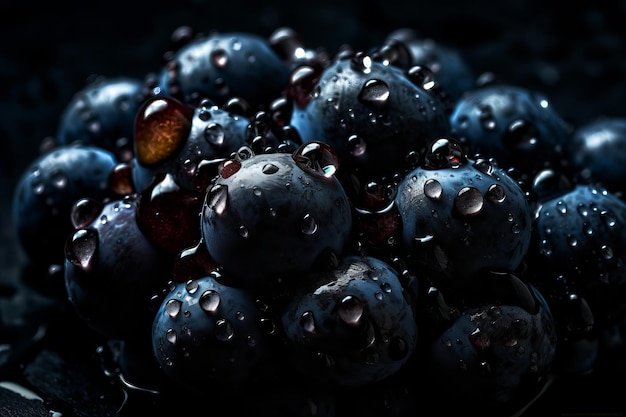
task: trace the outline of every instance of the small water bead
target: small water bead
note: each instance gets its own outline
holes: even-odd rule
[[[493,175],[495,169],[494,166],[493,162],[487,159],[481,158],[477,158],[473,165],[474,168],[487,175]]]
[[[568,209],[566,203],[562,200],[558,200],[555,205],[558,212],[564,215],[567,214]]]
[[[312,235],[317,231],[318,227],[317,221],[315,219],[312,215],[307,213],[303,217],[301,221],[300,228],[300,230],[303,234],[308,235]]]
[[[339,303],[337,311],[340,319],[345,323],[351,325],[355,325],[359,323],[364,311],[364,307],[361,301],[356,297],[350,295],[343,298]]]
[[[487,199],[495,203],[501,203],[505,201],[506,197],[506,193],[504,188],[499,184],[493,184],[489,186],[489,187],[485,195]]]
[[[391,293],[392,291],[392,286],[387,282],[383,282],[380,284],[380,288],[381,288],[383,292],[387,293]]]
[[[496,127],[496,121],[491,106],[481,104],[479,107],[480,114],[479,117],[481,124],[486,130],[494,130]]]
[[[272,163],[266,163],[262,168],[262,173],[268,175],[274,174],[274,173],[278,172],[279,168],[278,166]]]
[[[204,138],[211,144],[216,146],[220,146],[224,144],[225,133],[222,125],[217,123],[210,123],[205,127],[204,132]]]
[[[601,247],[601,251],[602,255],[605,260],[611,260],[613,257],[613,252],[612,248],[607,245],[602,245]]]
[[[200,297],[199,302],[199,306],[205,311],[209,313],[213,313],[217,312],[221,302],[221,298],[218,292],[214,290],[206,290]]]
[[[611,229],[615,227],[617,223],[617,221],[615,217],[607,210],[603,210],[599,213],[604,223],[607,227]]]
[[[168,300],[165,306],[165,310],[170,317],[175,318],[179,315],[182,308],[182,303],[180,300],[176,299],[171,299],[169,300]]]
[[[454,206],[458,213],[464,216],[470,216],[478,214],[482,211],[484,204],[484,200],[480,191],[474,187],[467,186],[460,189],[457,193],[454,200]]]
[[[224,342],[229,340],[233,338],[234,334],[234,330],[231,323],[226,319],[221,318],[217,320],[215,324],[214,333],[217,339]]]
[[[97,219],[103,208],[103,203],[97,200],[89,198],[82,198],[75,202],[71,210],[70,217],[74,228],[82,228],[86,227]]]
[[[366,81],[358,95],[358,100],[365,105],[378,109],[386,108],[390,102],[390,90],[387,83],[378,79],[371,79]]]
[[[68,181],[67,177],[64,172],[56,170],[55,171],[50,173],[50,178],[51,182],[55,188],[60,189],[62,189],[66,187]]]
[[[79,229],[74,232],[65,248],[65,256],[68,261],[79,268],[85,271],[90,271],[97,255],[99,238],[97,230],[92,229]]]
[[[428,179],[424,184],[424,194],[429,198],[433,200],[440,200],[443,193],[443,188],[440,182],[435,179]]]
[[[434,73],[429,67],[421,65],[415,65],[410,68],[405,72],[409,80],[416,85],[427,91],[431,90],[437,86],[435,79]]]
[[[243,238],[245,239],[249,237],[249,231],[245,226],[241,225],[240,227],[239,225],[239,235]]]
[[[313,313],[310,311],[305,311],[301,316],[299,321],[300,325],[303,329],[306,332],[311,333],[315,332],[316,327]]]
[[[441,138],[432,142],[424,157],[425,158],[424,165],[424,169],[434,169],[455,168],[459,167],[467,162],[467,158],[459,142],[453,139],[447,138]]]
[[[178,336],[175,330],[170,328],[166,332],[166,340],[170,343],[174,345],[177,343],[178,337]]]
[[[339,166],[338,157],[332,147],[324,143],[312,141],[301,145],[293,155],[293,159],[299,167],[307,172],[317,176],[330,177],[334,175]]]
[[[206,203],[209,208],[213,210],[219,215],[223,214],[226,209],[227,205],[228,195],[228,188],[226,185],[218,184],[212,187],[206,197]]]
[[[571,248],[576,248],[578,245],[578,240],[573,236],[568,234],[566,239],[568,244]]]
[[[349,137],[347,141],[348,143],[348,147],[350,154],[356,157],[363,155],[366,151],[367,145],[366,141],[359,135],[354,134]]]
[[[223,68],[228,64],[229,60],[228,54],[225,50],[221,48],[218,48],[211,51],[210,58],[211,62],[217,67],[219,68]]]

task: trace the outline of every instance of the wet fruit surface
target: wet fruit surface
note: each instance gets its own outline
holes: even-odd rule
[[[8,198],[2,199],[0,257],[0,414],[20,416],[105,416],[168,415],[191,412],[184,398],[209,395],[235,415],[252,415],[261,407],[284,416],[407,416],[432,412],[497,416],[624,414],[618,381],[626,374],[626,309],[624,285],[623,105],[626,94],[622,4],[563,9],[536,2],[507,4],[507,9],[485,2],[394,6],[372,1],[355,11],[347,2],[324,2],[311,6],[184,2],[176,6],[157,0],[137,14],[114,0],[88,14],[78,5],[32,7],[28,4],[2,6],[13,19],[0,31],[9,42],[1,60],[8,81],[2,99],[0,185]]]

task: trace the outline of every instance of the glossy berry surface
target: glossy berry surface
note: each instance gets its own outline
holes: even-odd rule
[[[458,143],[453,140],[441,139],[433,143],[425,158],[425,163],[407,174],[398,186],[395,201],[402,223],[401,246],[415,267],[433,274],[438,279],[453,287],[464,286],[471,282],[472,276],[485,269],[511,273],[518,268],[526,255],[530,243],[531,231],[531,213],[524,193],[516,182],[501,168],[487,160],[467,158]]]
[[[336,386],[362,386],[383,380],[394,374],[407,363],[417,346],[418,329],[412,310],[397,272],[391,266],[376,258],[370,257],[347,256],[340,259],[337,267],[329,271],[311,274],[303,278],[304,283],[289,297],[281,318],[288,346],[289,361],[296,370],[304,376],[309,375],[325,384]]]
[[[331,253],[342,254],[350,238],[351,226],[351,213],[349,200],[342,186],[334,176],[337,162],[333,151],[323,143],[310,143],[291,153],[279,153],[259,154],[243,160],[236,159],[225,162],[211,187],[207,192],[203,207],[201,225],[203,238],[209,253],[225,270],[241,282],[256,287],[277,283],[279,279],[299,279],[298,275],[315,266]]]

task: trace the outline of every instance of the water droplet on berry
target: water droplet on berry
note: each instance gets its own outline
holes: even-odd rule
[[[218,319],[215,324],[214,333],[217,339],[224,342],[230,340],[234,335],[234,330],[231,323],[226,319]]]
[[[222,184],[218,184],[211,188],[206,198],[206,205],[212,210],[216,212],[216,214],[221,215],[226,209],[228,197],[228,187]]]
[[[211,62],[217,67],[219,68],[223,68],[228,64],[229,60],[227,52],[223,49],[221,48],[217,48],[212,51],[210,55]]]
[[[424,184],[424,194],[429,198],[433,200],[440,200],[443,192],[443,188],[440,182],[435,179],[428,179]]]
[[[93,229],[78,229],[69,238],[65,246],[65,255],[67,260],[73,265],[85,271],[90,271],[97,255],[99,237],[97,231]]]
[[[303,217],[301,221],[300,229],[302,233],[306,235],[310,235],[314,234],[317,230],[318,229],[318,225],[315,219],[312,215],[307,213]]]
[[[358,100],[365,105],[379,109],[387,107],[390,101],[390,90],[388,85],[384,81],[376,79],[369,79],[363,86],[358,96]]]
[[[272,163],[266,163],[262,168],[262,172],[267,175],[270,175],[275,173],[278,172],[279,168],[278,166]]]
[[[100,201],[88,198],[82,198],[75,202],[72,207],[70,216],[73,226],[77,229],[86,227],[97,219],[98,215],[102,212],[103,205]]]
[[[357,298],[349,295],[343,298],[340,302],[337,309],[339,317],[344,323],[351,325],[356,325],[360,320],[364,311],[363,303]]]
[[[166,332],[166,340],[170,343],[175,345],[177,342],[177,334],[175,330],[170,328]]]
[[[482,195],[479,190],[474,187],[467,186],[460,189],[454,199],[454,205],[458,213],[464,216],[470,216],[475,215],[481,212],[484,204],[484,200]]]
[[[211,123],[206,126],[204,133],[204,138],[211,144],[217,146],[221,146],[224,142],[225,134],[224,129],[222,125],[217,123]]]
[[[339,165],[337,156],[333,148],[324,143],[312,141],[302,145],[293,153],[293,158],[297,165],[303,170],[316,176],[329,177],[334,175]]]
[[[527,151],[536,146],[538,141],[538,132],[534,125],[524,120],[514,120],[503,133],[502,138],[502,142],[510,149],[519,149]]]
[[[182,308],[182,302],[179,300],[175,299],[171,299],[167,301],[165,306],[165,310],[170,317],[175,318],[179,315]]]
[[[487,199],[495,203],[501,203],[505,201],[506,197],[506,193],[503,187],[499,184],[493,184],[489,186],[489,187],[485,195]]]
[[[185,283],[185,287],[186,291],[190,294],[193,294],[198,290],[199,286],[198,282],[195,280],[189,280]]]
[[[313,313],[310,311],[305,311],[301,316],[299,321],[300,325],[303,329],[306,332],[311,333],[315,332],[315,322]]]
[[[433,141],[425,156],[424,169],[458,168],[467,162],[467,158],[459,142],[455,140],[446,138],[440,138],[440,139]]]
[[[364,154],[367,148],[367,144],[365,140],[361,136],[354,134],[349,137],[347,143],[348,141],[348,149],[351,155],[358,157]]]
[[[200,296],[199,303],[200,307],[205,311],[211,313],[215,313],[220,305],[221,298],[218,292],[213,290],[207,290]]]
[[[241,167],[241,162],[238,160],[231,159],[219,164],[218,168],[218,172],[221,177],[225,179],[228,178],[239,171]]]
[[[245,226],[241,225],[239,228],[239,235],[244,239],[249,237],[249,231]]]

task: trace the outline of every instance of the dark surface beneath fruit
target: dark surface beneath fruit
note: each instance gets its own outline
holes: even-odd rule
[[[4,196],[0,201],[0,323],[14,332],[0,335],[0,347],[33,330],[27,320],[62,313],[46,304],[46,299],[28,292],[20,285],[25,259],[16,241],[10,218],[11,197],[15,183],[25,166],[37,156],[41,140],[55,134],[60,113],[73,94],[94,74],[110,77],[124,75],[139,77],[160,70],[173,29],[185,24],[198,31],[245,31],[268,36],[281,25],[294,28],[308,47],[320,46],[333,53],[344,43],[359,51],[381,43],[392,30],[409,27],[421,35],[457,49],[477,73],[492,72],[501,81],[544,91],[556,110],[576,126],[602,116],[626,117],[626,31],[622,28],[626,13],[626,1],[596,2],[578,8],[563,2],[510,0],[503,2],[417,1],[341,0],[308,2],[276,1],[272,2],[185,0],[176,2],[159,0],[137,4],[116,0],[89,5],[79,2],[45,2],[26,0],[0,5],[3,22],[0,27],[0,192]],[[38,387],[49,394],[52,410],[91,410],[83,415],[110,415],[121,402],[100,375],[92,375],[79,365],[93,352],[57,356],[58,346],[73,345],[72,332],[58,332],[69,339],[65,341],[43,339],[32,351],[23,352],[29,377],[43,381]],[[588,375],[558,378],[524,415],[585,416],[623,416],[626,412],[622,389],[626,366],[623,357]],[[0,387],[0,403],[13,416],[50,416],[40,402],[29,402]],[[8,373],[6,356],[0,348],[0,369]],[[11,376],[0,373],[0,383]],[[83,385],[97,392],[84,392]]]

